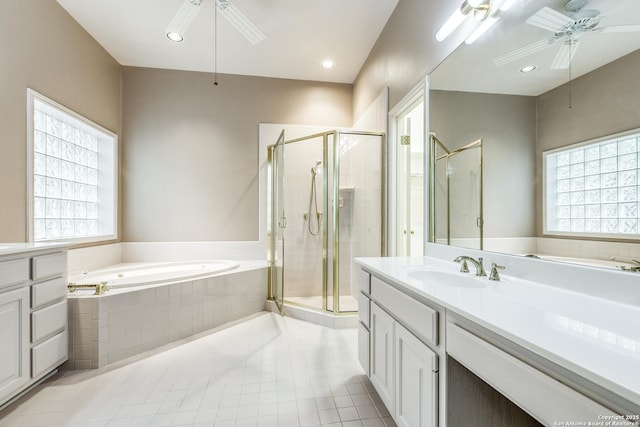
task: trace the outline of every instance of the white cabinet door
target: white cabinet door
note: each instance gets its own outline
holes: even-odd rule
[[[395,327],[396,341],[396,414],[395,419],[399,427],[433,427],[437,425],[437,390],[438,386],[437,355],[401,325],[397,323]]]
[[[394,416],[395,408],[395,377],[394,354],[394,319],[377,305],[377,304],[371,303],[371,322],[370,337],[371,341],[370,366],[370,379],[378,394],[392,416]]]
[[[26,384],[29,380],[29,287],[24,287],[11,291],[0,293],[0,405],[6,401]]]
[[[365,372],[367,376],[370,376],[370,333],[368,329],[359,321],[358,328],[358,356],[359,362]]]

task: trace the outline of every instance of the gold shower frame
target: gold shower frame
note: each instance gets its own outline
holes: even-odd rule
[[[354,311],[340,311],[339,248],[339,210],[334,206],[329,211],[329,186],[328,167],[330,139],[333,135],[332,145],[333,163],[332,189],[334,204],[338,203],[339,198],[340,166],[340,156],[339,143],[342,135],[366,136],[380,137],[381,141],[381,242],[381,256],[387,256],[387,164],[386,133],[359,131],[343,131],[333,130],[284,141],[284,145],[300,142],[312,139],[322,138],[323,150],[323,200],[323,212],[331,212],[333,224],[333,236],[332,282],[333,310],[327,310],[329,265],[328,252],[328,243],[329,215],[322,215],[322,311],[328,311],[338,316],[343,315],[352,315]],[[272,217],[267,220],[268,227],[267,232],[269,269],[268,280],[268,298],[274,301],[274,279],[272,270],[273,250],[273,240],[275,236],[273,232]],[[276,144],[267,146],[268,156],[268,163],[270,172],[268,204],[272,203],[274,181],[272,177],[276,172],[273,166]],[[300,304],[288,301],[288,305],[301,306],[307,308],[313,308]]]
[[[470,149],[478,148],[479,152],[478,162],[479,168],[479,216],[476,220],[476,224],[479,229],[479,248],[481,251],[484,247],[483,181],[483,140],[479,139],[452,151],[450,151],[434,134],[430,134],[429,173],[429,241],[436,243],[435,201],[436,187],[435,167],[438,160],[445,159],[445,167],[448,171],[449,163],[449,159],[455,155]],[[450,195],[450,178],[448,173],[446,177],[447,219],[447,245],[451,245]],[[446,153],[440,156],[436,156],[436,148],[439,147]]]

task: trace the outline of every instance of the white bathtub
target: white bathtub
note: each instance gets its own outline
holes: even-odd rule
[[[120,264],[83,274],[70,275],[69,281],[79,284],[91,284],[107,281],[110,290],[101,295],[94,295],[94,289],[79,290],[69,294],[69,360],[65,367],[69,369],[83,369],[98,368],[192,336],[263,311],[267,300],[268,272],[266,260],[233,262],[229,261],[207,260],[200,261],[129,264]]]
[[[109,289],[125,288],[167,283],[176,281],[189,280],[200,278],[235,269],[239,266],[238,262],[219,260],[201,260],[195,261],[135,264],[131,265],[124,264],[90,272],[70,275],[68,279],[69,284],[83,285],[90,284],[96,284],[106,282]]]

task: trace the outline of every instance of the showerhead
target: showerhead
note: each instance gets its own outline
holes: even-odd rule
[[[321,160],[317,160],[315,165],[311,168],[311,172],[314,177],[318,172],[318,168],[322,163],[322,161]]]

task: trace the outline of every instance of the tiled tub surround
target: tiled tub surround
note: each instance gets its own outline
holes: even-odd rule
[[[505,350],[519,355],[525,363],[533,363],[544,372],[617,413],[636,415],[640,414],[640,336],[637,326],[640,321],[640,274],[561,263],[439,245],[428,244],[425,258],[363,258],[358,260],[362,267],[396,289],[442,308],[440,323],[460,324],[472,331],[478,331],[486,339],[498,340]],[[458,273],[459,266],[451,261],[458,255],[484,257],[485,268],[493,262],[506,266],[499,282],[490,282],[487,278],[477,279],[472,273]],[[426,270],[446,271],[449,278],[457,277],[458,285],[420,273]],[[441,345],[450,354],[450,335],[441,331]],[[446,381],[446,373],[441,370],[440,381]],[[439,414],[447,413],[442,406]]]
[[[100,296],[69,296],[69,359],[63,368],[70,369],[80,369],[99,368],[126,358],[264,310],[265,301],[267,297],[267,267],[264,261],[249,262],[245,261],[236,269],[209,277],[126,289],[114,289]]]

